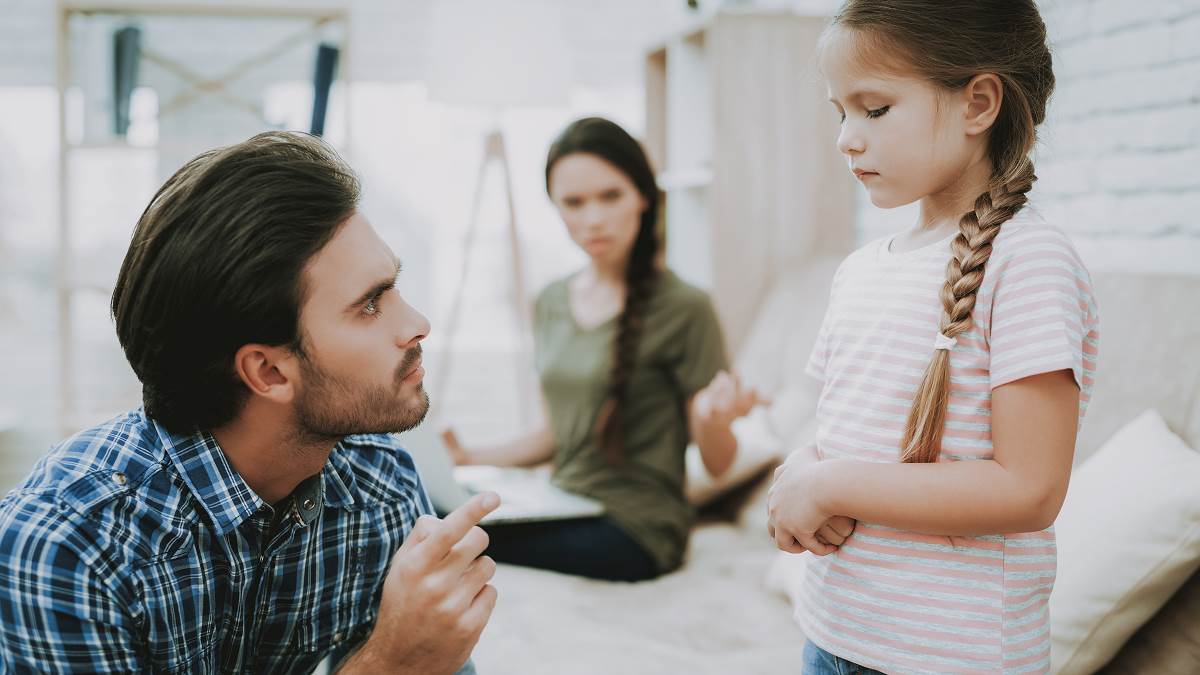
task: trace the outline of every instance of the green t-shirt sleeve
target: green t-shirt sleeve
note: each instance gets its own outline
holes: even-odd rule
[[[699,293],[698,297],[689,298],[686,321],[681,341],[683,352],[674,364],[674,376],[686,398],[708,385],[719,371],[728,368],[728,364],[721,327],[711,302],[707,295]]]

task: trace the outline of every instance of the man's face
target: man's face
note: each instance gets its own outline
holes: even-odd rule
[[[394,285],[400,270],[398,260],[363,215],[355,214],[343,225],[333,239],[312,258],[304,272],[309,293],[301,309],[300,324],[304,348],[296,409],[300,431],[311,436],[337,438],[353,434],[401,432],[419,425],[429,409],[429,397],[424,390],[420,343],[431,329],[427,318],[406,303]]]

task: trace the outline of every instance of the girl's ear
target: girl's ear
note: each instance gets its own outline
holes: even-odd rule
[[[987,132],[994,123],[1000,111],[1004,92],[1002,83],[998,76],[990,72],[974,76],[964,89],[963,94],[966,104],[965,130],[968,135],[977,135]]]

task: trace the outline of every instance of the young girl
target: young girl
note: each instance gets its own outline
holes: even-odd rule
[[[449,452],[459,464],[528,465],[553,459],[553,482],[563,489],[592,497],[605,505],[606,517],[544,523],[493,526],[487,554],[498,561],[611,580],[635,581],[655,577],[681,565],[693,514],[684,496],[685,452],[690,438],[697,442],[708,472],[719,475],[732,463],[737,447],[729,425],[756,404],[758,398],[729,374],[720,328],[708,296],[660,266],[657,224],[659,192],[642,146],[616,124],[601,118],[586,118],[569,125],[551,147],[546,166],[546,188],[574,241],[590,258],[586,268],[545,288],[536,301],[534,323],[536,361],[546,410],[544,427],[522,438],[489,447],[464,447],[452,431],[444,435]]]
[[[877,207],[889,208],[920,201],[920,220],[904,234],[871,243],[847,257],[835,275],[829,308],[807,371],[823,382],[815,447],[794,454],[777,473],[769,501],[770,530],[782,550],[812,552],[797,618],[807,638],[804,672],[1046,672],[1050,657],[1047,604],[1056,572],[1053,524],[1066,492],[1076,433],[1091,393],[1098,343],[1098,317],[1088,274],[1065,234],[1025,204],[1035,178],[1030,156],[1054,81],[1045,29],[1033,0],[849,0],[824,36],[820,57],[832,102],[843,118],[838,146]],[[834,516],[858,521],[851,535],[835,523]]]

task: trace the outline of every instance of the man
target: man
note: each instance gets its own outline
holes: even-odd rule
[[[112,310],[120,342],[143,387],[143,407],[77,435],[54,448],[0,504],[0,672],[309,672],[331,652],[343,673],[449,673],[473,670],[467,659],[494,607],[493,561],[481,555],[488,538],[475,524],[499,503],[495,494],[480,495],[444,520],[434,519],[413,462],[389,434],[419,425],[430,404],[422,386],[421,345],[430,325],[396,290],[399,262],[358,210],[359,184],[351,169],[322,141],[301,133],[265,133],[237,145],[204,153],[184,166],[159,190],[138,222],[112,297]]]

